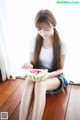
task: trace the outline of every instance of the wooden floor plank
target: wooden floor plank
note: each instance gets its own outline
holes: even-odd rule
[[[5,85],[4,89],[3,89],[1,93],[0,91],[0,108],[1,108],[3,104],[4,104],[11,94],[12,94],[22,81],[23,80],[15,79],[17,80],[12,80],[8,81],[8,85],[7,86]]]
[[[65,120],[80,120],[80,86],[73,85],[71,91],[70,97],[67,110],[66,116]]]
[[[24,81],[21,82],[21,83],[14,92],[12,95],[11,93],[11,95],[7,100],[2,107],[1,106],[0,112],[8,112],[9,114],[9,119],[10,117],[13,113],[17,107],[21,100],[21,98],[23,91],[24,85]]]
[[[19,104],[14,112],[9,119],[10,120],[19,120],[19,116],[20,106],[20,102]]]
[[[47,119],[47,116],[51,108],[52,103],[54,98],[54,96],[47,94],[46,97],[46,103],[44,112],[43,117],[42,119],[45,120]]]
[[[10,80],[6,80],[1,82],[0,83],[0,94],[6,86],[10,83]]]
[[[56,96],[47,95],[46,102],[46,104],[44,112],[43,119],[41,120],[80,120],[80,86],[72,85],[70,85],[66,87],[64,91],[60,92],[61,93],[54,95]],[[19,120],[19,115],[21,99],[24,88],[25,80],[17,79],[14,81],[6,81],[3,83],[2,81],[0,84],[1,89],[0,94],[0,103],[1,109],[0,107],[0,112],[8,112],[9,114],[9,120]],[[30,107],[30,108],[28,120],[31,120],[32,114],[33,106]],[[31,103],[32,104],[33,104],[33,99]]]
[[[53,97],[53,102],[51,104],[47,114],[46,119],[43,120],[50,120],[48,119],[53,120],[64,120],[66,111],[66,109],[68,102],[69,97],[71,88],[71,86],[69,86],[65,88],[64,91],[61,92],[55,95],[54,99]],[[44,111],[44,116],[46,114]]]

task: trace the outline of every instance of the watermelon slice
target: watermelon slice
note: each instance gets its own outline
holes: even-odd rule
[[[45,69],[29,69],[28,72],[28,79],[29,79],[35,82],[42,80],[45,76],[48,71],[47,69],[43,70]]]

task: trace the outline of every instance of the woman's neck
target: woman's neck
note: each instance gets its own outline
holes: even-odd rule
[[[53,46],[53,39],[46,39],[48,40],[43,40],[43,47],[45,48],[49,48]]]

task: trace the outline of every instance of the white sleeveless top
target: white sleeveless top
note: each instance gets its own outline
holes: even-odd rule
[[[42,47],[41,50],[39,58],[40,62],[40,64],[48,68],[51,68],[53,57],[54,59],[53,52],[53,48],[52,47],[50,48],[46,48]],[[62,41],[61,50],[62,55],[66,55],[67,50],[66,49],[66,45],[64,41]],[[34,40],[34,38],[32,42],[31,40],[30,48],[30,52],[34,52],[34,42],[35,44]]]

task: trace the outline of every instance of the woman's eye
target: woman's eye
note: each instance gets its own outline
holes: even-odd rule
[[[44,30],[47,31],[49,31],[49,29]]]
[[[37,31],[40,31],[40,29],[37,29]]]
[[[42,29],[37,28],[37,31],[40,31]]]

